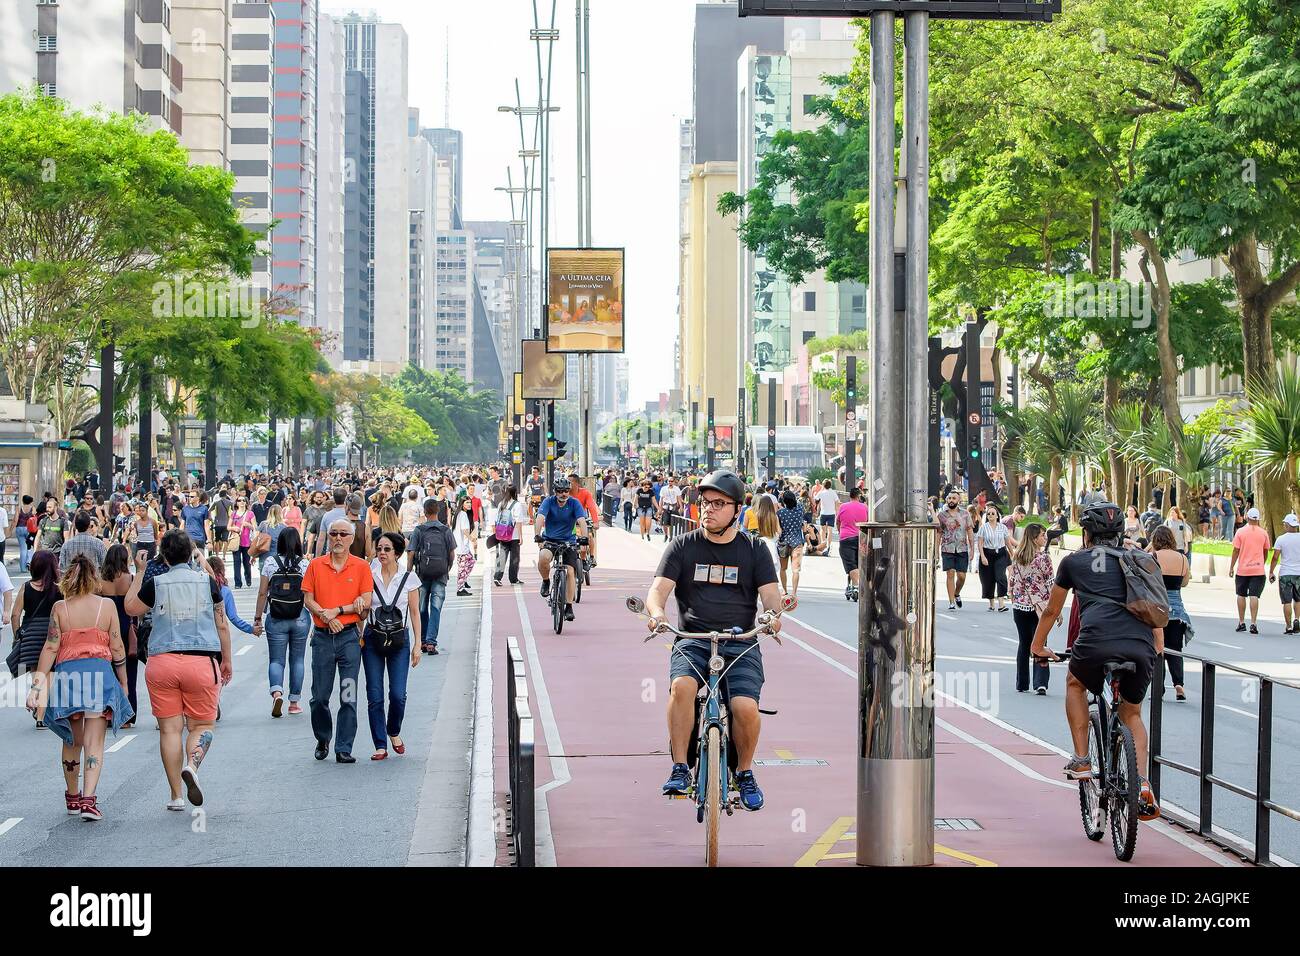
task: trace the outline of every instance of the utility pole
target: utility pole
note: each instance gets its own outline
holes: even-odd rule
[[[715,427],[715,400],[711,395],[707,400],[707,431],[706,440],[707,472],[712,473],[715,468],[715,450],[716,446]]]

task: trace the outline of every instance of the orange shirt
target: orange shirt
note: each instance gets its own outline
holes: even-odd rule
[[[372,575],[368,562],[349,553],[341,571],[335,571],[328,554],[312,560],[303,579],[302,588],[304,592],[312,594],[317,604],[326,610],[352,604],[357,598],[370,593],[374,589]],[[359,623],[358,614],[349,612],[340,615],[339,619],[344,625]],[[326,623],[313,614],[313,619],[317,627],[326,628]]]
[[[1239,553],[1235,573],[1241,576],[1261,576],[1265,574],[1265,557],[1270,545],[1269,535],[1262,526],[1248,524],[1236,532],[1233,541],[1233,546]]]
[[[575,484],[573,486],[572,495],[585,510],[589,529],[594,525],[594,520],[597,513],[595,502],[592,493],[582,486]]]

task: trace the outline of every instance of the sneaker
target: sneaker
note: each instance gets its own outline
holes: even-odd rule
[[[541,581],[540,594],[543,598],[549,598],[550,592],[550,584],[549,579]]]
[[[470,596],[471,592],[467,588],[457,589],[456,596]]]
[[[957,608],[963,607],[960,595],[956,597],[956,604]]]
[[[169,800],[165,805],[165,810],[180,812],[185,810],[185,803],[184,799],[180,797]]]
[[[80,815],[83,820],[94,821],[102,820],[103,815],[97,806],[97,800],[96,796],[81,797],[80,810]]]
[[[282,712],[284,700],[282,695],[278,695],[273,698],[273,704],[271,714],[272,718],[278,718],[282,716]]]
[[[1246,631],[1246,626],[1244,622],[1238,624],[1235,629],[1235,632],[1241,633]]]
[[[1160,811],[1155,799],[1149,781],[1142,777],[1138,802],[1138,818],[1142,821],[1148,821],[1156,819],[1160,816]]]
[[[851,585],[845,587],[844,593],[846,600],[852,600],[852,589]]]
[[[673,763],[670,776],[663,786],[661,791],[666,795],[686,795],[691,784],[691,774],[688,765],[684,763]]]
[[[955,602],[950,602],[948,606],[947,610],[952,611],[956,610],[957,606]]]
[[[296,702],[290,702],[287,711],[288,715],[294,715],[301,714],[303,710],[300,703]]]
[[[81,809],[82,797],[81,793],[72,794],[65,791],[65,802],[68,815],[78,815]]]
[[[752,770],[738,772],[735,776],[735,783],[738,790],[742,807],[748,811],[757,811],[763,808],[764,800],[763,794],[757,783]]]
[[[566,604],[564,614],[564,620],[570,622],[575,620],[573,609],[571,604]]]
[[[186,795],[190,803],[197,807],[203,805],[203,794],[199,784],[197,769],[187,762],[181,773],[182,780],[186,786]]]
[[[1035,689],[1035,693],[1039,696],[1046,696],[1047,692],[1047,688],[1041,686]]]
[[[1249,633],[1255,635],[1259,634],[1258,626],[1253,622],[1249,627]]]
[[[1094,775],[1089,757],[1083,756],[1073,756],[1065,768],[1065,774],[1068,779],[1080,780],[1081,779],[1091,779]]]

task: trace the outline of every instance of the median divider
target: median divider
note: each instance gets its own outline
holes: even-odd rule
[[[507,637],[506,669],[509,782],[507,826],[510,839],[510,852],[516,867],[534,867],[536,858],[535,799],[535,747],[534,724],[530,708],[524,659],[515,637]]]

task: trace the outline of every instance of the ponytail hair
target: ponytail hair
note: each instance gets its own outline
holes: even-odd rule
[[[78,554],[71,561],[60,582],[60,591],[66,600],[97,592],[101,580],[99,572],[89,557],[83,554]]]

